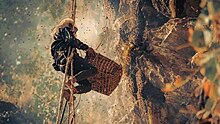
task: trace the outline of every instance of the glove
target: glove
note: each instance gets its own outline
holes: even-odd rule
[[[60,70],[59,66],[55,65],[57,64],[55,63],[52,64],[53,68],[57,71],[61,71]]]
[[[96,53],[93,48],[89,47],[86,51],[86,56],[90,58],[90,57],[94,58]]]

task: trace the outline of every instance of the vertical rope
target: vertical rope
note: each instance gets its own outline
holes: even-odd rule
[[[74,103],[75,99],[73,100],[74,95],[72,91],[73,90],[71,90],[70,94],[71,92],[70,98],[71,96],[70,101],[70,103],[69,110],[73,111],[74,114],[72,116],[70,111],[69,115],[69,119],[67,119],[71,122],[68,124],[72,124],[74,121],[74,124],[75,124],[75,109],[74,111],[75,107],[74,109]],[[76,8],[76,0],[72,0],[72,13],[71,17],[73,20],[73,25],[74,27],[75,26],[75,22]],[[73,72],[74,74],[73,69],[74,65],[73,64],[73,60],[71,60],[71,74],[73,78]],[[72,79],[71,84],[72,82],[71,88],[74,88],[74,86],[72,86],[75,82],[74,83]],[[76,33],[75,29],[73,26],[74,34],[75,33]]]
[[[64,106],[64,109],[61,117],[60,124],[61,124],[62,121],[64,117],[65,110],[67,105],[67,100]]]
[[[71,18],[73,19],[73,23],[75,26],[75,22],[76,8],[76,0],[72,0],[72,9]]]
[[[60,93],[59,105],[57,117],[56,122],[56,124],[59,124],[61,119],[61,113],[63,105],[63,100],[64,98],[63,97],[65,85],[65,83],[67,80],[68,75],[67,75],[69,67],[69,65],[73,57],[73,53],[74,53],[72,49],[71,54],[70,56],[69,56],[66,64],[65,71],[64,81],[63,81]],[[68,53],[69,55],[71,48],[70,50],[70,46],[69,49]]]
[[[64,92],[65,84],[67,80],[68,75],[67,72],[68,74],[69,64],[72,62],[74,54],[74,50],[73,48],[71,52],[70,50],[72,49],[69,47],[68,52],[68,59],[66,64],[65,71],[64,81],[63,81],[60,93],[59,105],[57,117],[56,122],[56,124],[62,123],[61,120],[61,112],[63,107],[63,103],[64,97],[63,99]],[[71,17],[73,20],[73,26],[75,25],[75,21],[76,7],[76,0],[72,0],[72,10]],[[72,92],[70,96],[72,97]],[[75,123],[75,118],[74,121]],[[74,32],[75,34],[75,31]]]
[[[74,89],[75,91],[75,87],[73,85],[75,82],[74,83],[72,79],[71,82],[72,85],[70,85],[70,94],[69,107],[68,120],[68,124],[72,124],[73,122],[74,119],[75,121],[74,113],[75,114],[74,106],[74,100],[76,99],[73,99],[74,95],[73,91],[71,90]],[[71,63],[71,75],[73,79],[74,72],[73,71],[73,66],[74,68],[73,63],[74,60],[72,60]],[[73,112],[74,114],[72,115]]]

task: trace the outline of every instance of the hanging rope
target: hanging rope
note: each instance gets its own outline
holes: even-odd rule
[[[58,111],[56,124],[59,124],[61,117],[61,112],[62,110],[64,97],[62,96],[64,95],[65,83],[67,80],[68,75],[67,77],[67,75],[69,67],[69,65],[73,57],[73,55],[74,51],[72,50],[71,54],[68,58],[66,65],[65,70],[64,82],[62,84],[61,92],[60,93],[59,106]],[[68,55],[70,52],[70,46],[69,48]]]
[[[81,93],[80,96],[78,98],[79,100],[77,104],[76,105],[75,109],[77,109],[78,108],[81,101]],[[61,120],[62,123],[59,124],[63,124],[67,121],[68,117],[65,117],[65,119],[63,119],[63,123]],[[70,114],[74,116],[75,112],[76,111],[72,111]]]
[[[73,23],[75,26],[75,22],[76,8],[76,0],[72,0],[72,9],[71,18],[73,19]]]
[[[68,52],[68,57],[65,69],[65,72],[64,81],[63,81],[60,93],[59,105],[58,110],[56,122],[56,124],[62,123],[63,114],[61,118],[61,113],[63,106],[64,99],[63,94],[64,96],[65,83],[67,82],[68,74],[67,75],[70,63],[73,63],[74,50],[73,48],[71,52],[70,49],[71,51],[71,47],[69,47]],[[72,10],[71,17],[73,20],[73,26],[75,25],[75,21],[76,7],[76,0],[72,0]],[[74,111],[74,107],[73,94],[71,88],[73,87],[69,88],[71,95],[70,94],[69,107],[69,112],[70,110]],[[71,114],[70,111],[68,117],[68,123],[71,124],[74,122],[75,124],[75,113],[72,118],[71,116],[70,118]],[[71,64],[71,73],[73,69],[73,64]],[[64,110],[63,115],[65,112],[65,108],[64,106]],[[72,83],[74,83],[73,81]],[[75,31],[74,32],[75,34]],[[73,76],[73,73],[72,74]]]
[[[74,102],[75,101],[74,94],[72,91],[73,90],[69,90],[71,91],[70,93],[69,108],[68,120],[68,124],[72,124],[72,123],[76,124],[75,117],[75,113]],[[73,20],[73,26],[75,26],[75,22],[76,8],[76,0],[72,0],[72,13],[71,17]],[[73,66],[73,60],[71,60],[71,74],[73,79],[74,72],[73,71],[74,64]],[[72,83],[71,88],[72,89],[74,89],[74,86],[73,85],[75,82],[74,83],[72,79],[71,83]],[[75,28],[72,29],[74,29],[74,33],[76,33]],[[72,116],[71,112],[72,112],[74,113]]]

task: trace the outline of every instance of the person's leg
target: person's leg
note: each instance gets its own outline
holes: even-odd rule
[[[65,89],[63,94],[64,98],[68,101],[70,100],[70,90],[69,89]],[[75,99],[75,96],[73,96],[73,99]]]
[[[90,77],[95,75],[97,73],[97,69],[85,59],[77,55],[75,55],[74,57],[73,70],[76,72],[74,72],[77,83],[78,82],[85,80]]]
[[[72,89],[70,90],[70,89],[66,89],[68,88],[64,89],[63,94],[64,98],[68,101],[70,100],[71,92],[71,91],[72,90],[73,95],[74,94],[78,93],[77,92],[76,89]],[[75,101],[75,96],[73,96],[72,97]]]
[[[78,82],[76,82],[80,85],[75,87],[77,91],[77,94],[87,93],[87,92],[91,91],[91,83],[87,80],[83,80]]]
[[[79,86],[76,86],[74,90],[73,88],[72,91],[75,95],[75,92],[77,94],[81,94],[86,93],[90,91],[91,91],[91,85],[88,80],[85,80],[78,82]],[[65,89],[64,92],[64,96],[67,101],[69,101],[70,97],[70,90],[69,89]],[[68,86],[72,85],[71,82],[72,81],[67,81],[69,82],[65,85],[70,85]],[[72,98],[75,99],[75,97]]]

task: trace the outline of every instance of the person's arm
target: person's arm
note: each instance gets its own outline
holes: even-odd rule
[[[74,39],[70,41],[69,45],[72,47],[82,50],[86,50],[90,47],[89,46],[85,44],[78,39],[76,38],[72,38]]]
[[[85,44],[75,37],[73,33],[69,27],[64,27],[66,28],[60,29],[58,35],[54,38],[58,38],[58,36],[60,36],[59,39],[60,37],[63,41],[69,43],[67,44],[73,48],[76,48],[82,50],[87,50],[89,48],[88,45]]]

